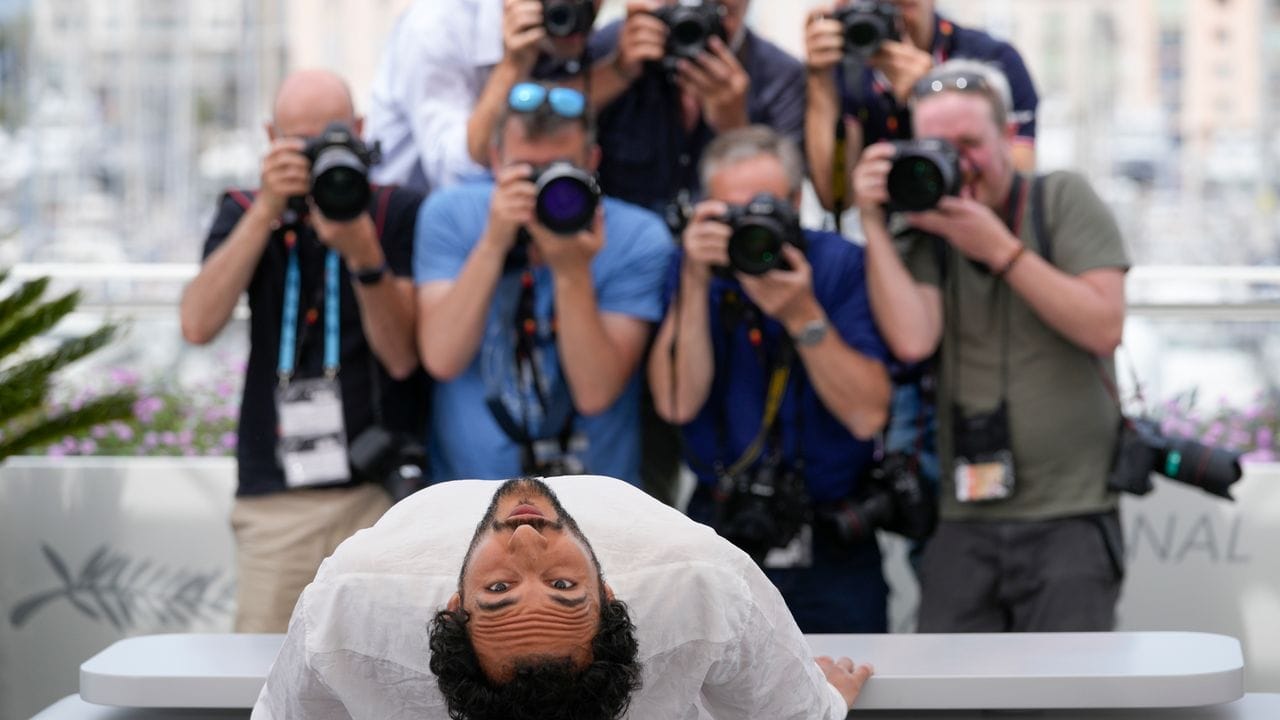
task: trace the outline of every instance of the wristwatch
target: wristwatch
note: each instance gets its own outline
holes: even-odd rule
[[[363,285],[374,285],[381,281],[388,271],[388,264],[384,261],[383,263],[375,267],[367,269],[353,270],[349,272],[357,282]]]
[[[825,337],[829,331],[831,326],[827,319],[823,318],[811,321],[804,326],[799,333],[792,338],[797,347],[811,347],[820,343]]]

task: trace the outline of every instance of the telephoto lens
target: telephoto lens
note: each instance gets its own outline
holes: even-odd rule
[[[858,0],[836,11],[834,18],[842,23],[845,41],[845,53],[865,60],[876,53],[886,40],[900,40],[898,31],[899,11],[893,2],[866,0]]]
[[[535,212],[539,222],[553,232],[562,235],[572,235],[591,228],[602,196],[598,183],[592,174],[568,162],[556,162],[535,171],[533,180],[536,187]]]
[[[891,209],[917,212],[935,208],[945,195],[959,195],[963,180],[959,154],[955,147],[944,139],[928,138],[893,142],[896,151],[887,181]]]
[[[576,34],[585,34],[589,32],[594,22],[595,12],[592,0],[543,0],[543,24],[548,36],[558,38],[569,37]]]
[[[782,249],[785,242],[803,250],[805,243],[798,216],[789,202],[767,194],[757,195],[746,206],[730,206],[727,215],[721,220],[732,229],[728,251],[731,269],[748,275],[761,275],[771,270],[786,267]]]
[[[368,178],[369,168],[380,160],[378,145],[368,148],[344,123],[331,123],[321,135],[307,141],[303,152],[311,162],[311,196],[317,207],[326,218],[345,222],[356,218],[367,209],[372,193]]]
[[[1144,495],[1152,491],[1151,473],[1158,473],[1173,480],[1197,487],[1210,494],[1233,501],[1229,488],[1242,477],[1238,453],[1206,445],[1189,439],[1165,436],[1156,421],[1146,417],[1126,420],[1108,478],[1108,487],[1113,491]]]

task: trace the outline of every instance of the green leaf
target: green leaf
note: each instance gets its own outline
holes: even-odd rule
[[[132,417],[136,395],[132,392],[122,392],[95,399],[76,411],[71,411],[52,417],[45,417],[13,436],[0,441],[0,460],[36,447],[44,446],[68,435],[77,435],[99,424]]]
[[[9,320],[23,312],[40,298],[46,290],[51,279],[46,277],[25,282],[12,294],[0,300],[0,327],[8,324]],[[7,278],[8,271],[4,271],[4,277],[0,277],[0,284]]]
[[[17,351],[20,347],[33,338],[51,329],[61,320],[75,309],[80,299],[79,291],[74,291],[51,302],[41,304],[23,315],[4,315],[0,310],[0,317],[9,317],[8,321],[0,321],[0,357],[6,357]]]

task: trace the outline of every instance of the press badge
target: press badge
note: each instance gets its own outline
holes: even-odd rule
[[[1002,401],[994,410],[967,416],[957,408],[953,408],[953,424],[956,448],[954,467],[955,496],[959,502],[986,502],[1000,500],[1010,497],[1015,489],[1014,463],[1010,440],[1007,403]]]
[[[779,548],[774,548],[767,553],[762,563],[763,567],[769,569],[788,569],[809,568],[813,567],[813,537],[811,525],[807,524],[802,525],[794,538],[786,546]]]
[[[294,381],[277,389],[276,397],[279,422],[278,454],[288,488],[296,488],[341,483],[350,480],[350,474],[340,386],[336,379],[321,378]]]
[[[995,453],[981,460],[971,462],[964,458],[956,457],[954,473],[957,500],[961,502],[981,502],[1005,499],[1013,495],[1014,479],[1012,453],[1006,449]]]

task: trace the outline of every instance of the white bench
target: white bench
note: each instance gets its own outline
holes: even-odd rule
[[[1033,717],[1045,720],[1167,717],[1182,720],[1275,720],[1280,717],[1280,695],[1243,695],[1243,662],[1239,643],[1234,638],[1196,633],[1064,633],[1060,634],[944,635],[809,635],[814,654],[845,655],[876,664],[877,674],[865,689],[853,717],[901,720],[918,717],[976,720],[983,710],[1001,710],[1003,718]],[[282,642],[282,635],[177,635],[141,636],[119,641],[81,665],[80,695],[68,697],[38,715],[38,720],[129,720],[160,717],[217,718],[244,717],[253,704]]]

